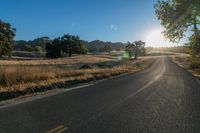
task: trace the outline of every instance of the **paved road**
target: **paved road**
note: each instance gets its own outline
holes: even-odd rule
[[[96,85],[83,88],[33,101],[5,108],[0,109],[0,133],[55,133],[63,132],[70,133],[200,133],[200,86],[191,74],[174,64],[169,57],[164,57],[159,59],[149,68],[140,72],[108,80],[100,83]]]

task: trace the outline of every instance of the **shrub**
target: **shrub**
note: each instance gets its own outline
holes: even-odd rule
[[[198,60],[194,60],[196,61],[191,61],[190,66],[191,69],[200,69],[200,61]]]

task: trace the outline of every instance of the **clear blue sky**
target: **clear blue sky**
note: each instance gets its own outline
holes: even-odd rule
[[[17,40],[21,39],[28,40],[36,38],[42,36],[48,36],[52,38],[63,35],[65,33],[75,34],[80,36],[82,40],[83,39],[89,41],[97,39],[107,41],[122,41],[122,42],[138,40],[140,39],[144,40],[149,32],[154,29],[157,29],[161,27],[155,15],[153,7],[157,0],[0,0],[0,19],[8,22],[12,24],[17,30],[15,39]]]

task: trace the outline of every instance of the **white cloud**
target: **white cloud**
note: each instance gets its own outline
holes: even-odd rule
[[[118,28],[115,24],[111,24],[113,25],[110,25],[110,29],[115,31],[119,29]]]

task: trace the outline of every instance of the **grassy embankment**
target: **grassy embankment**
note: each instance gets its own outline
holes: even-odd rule
[[[78,83],[83,83],[91,81],[100,79],[107,78],[125,73],[133,72],[138,71],[147,67],[154,62],[157,57],[141,57],[138,61],[126,60],[117,60],[116,56],[104,55],[83,55],[79,56],[75,56],[68,58],[57,59],[47,60],[32,60],[22,61],[4,60],[0,61],[0,100],[3,100],[20,96],[25,95],[34,94],[32,93],[42,92],[58,88],[65,88],[69,87]],[[78,68],[84,64],[89,64],[95,67],[91,69],[80,69]]]
[[[193,75],[200,79],[200,60],[196,59],[191,59],[189,55],[183,54],[179,54],[173,57],[174,62],[178,64],[180,66],[185,68],[190,71]]]

